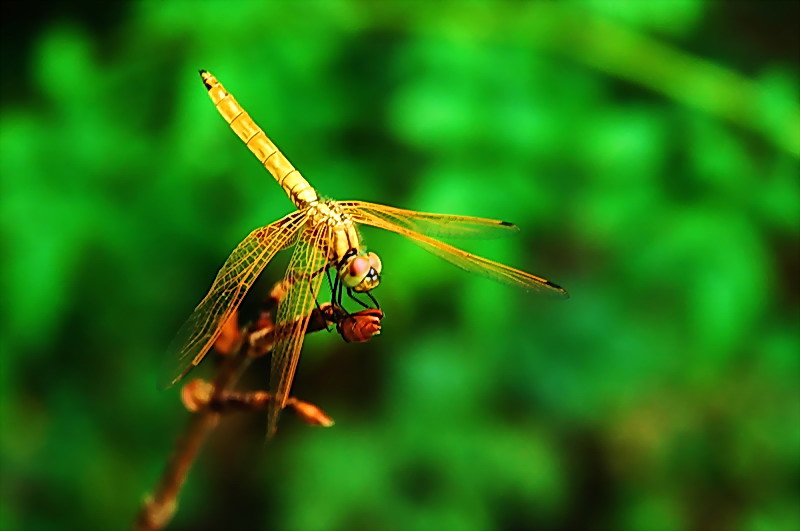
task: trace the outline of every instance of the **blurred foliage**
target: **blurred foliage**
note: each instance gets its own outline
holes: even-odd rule
[[[386,312],[383,335],[365,346],[344,344],[333,334],[308,338],[294,393],[319,404],[338,421],[331,430],[309,429],[285,414],[276,442],[264,446],[264,417],[234,415],[219,428],[191,475],[173,528],[384,529],[497,529],[556,528],[789,530],[800,528],[798,466],[800,459],[798,298],[800,218],[797,3],[650,2],[499,3],[281,2],[148,2],[102,7],[90,2],[29,11],[22,3],[4,3],[2,101],[0,113],[2,286],[0,529],[117,529],[128,525],[144,495],[153,485],[186,418],[174,391],[159,393],[153,386],[164,348],[241,237],[290,211],[291,205],[225,125],[210,103],[195,71],[203,67],[216,74],[319,190],[338,199],[366,199],[407,208],[511,219],[524,229],[516,239],[466,243],[470,249],[553,279],[573,294],[568,302],[545,301],[455,270],[395,236],[365,230],[370,247],[384,257],[384,282],[376,293]],[[261,293],[282,276],[285,257],[267,268]],[[268,367],[255,364],[245,385],[265,387]]]

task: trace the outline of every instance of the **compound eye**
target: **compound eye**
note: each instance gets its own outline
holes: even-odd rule
[[[367,256],[370,266],[374,269],[376,273],[380,274],[382,269],[382,264],[380,259],[377,254],[372,252],[368,252]]]
[[[357,256],[350,262],[349,271],[349,275],[355,278],[363,279],[363,277],[367,275],[371,266],[370,261],[368,257],[362,256]]]
[[[373,253],[367,253],[364,257],[368,260],[369,266],[369,270],[358,285],[353,287],[354,291],[363,293],[370,291],[379,285],[381,279],[380,274],[382,266],[381,262],[377,255]]]
[[[360,255],[353,258],[346,264],[344,266],[340,275],[345,286],[353,288],[359,285],[369,273],[371,267],[370,262],[367,256]]]

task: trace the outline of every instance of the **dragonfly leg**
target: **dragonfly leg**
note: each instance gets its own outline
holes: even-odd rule
[[[336,265],[336,273],[332,291],[332,303],[344,311],[347,316],[351,314],[343,307],[342,302],[343,283],[339,274],[339,271],[344,264],[352,257],[358,255],[358,250],[355,248],[349,248]],[[348,287],[348,294],[350,291]]]
[[[374,304],[376,309],[380,309],[380,305],[371,293],[371,292],[368,291],[364,293],[368,296],[368,297]]]
[[[331,304],[335,304],[336,285],[336,281],[338,278],[338,274],[335,281],[331,281],[330,268],[326,270],[326,275],[331,295]]]
[[[331,280],[330,273],[328,269],[328,280],[331,293],[331,304],[337,307],[341,307],[341,283],[338,274],[335,274],[332,282]]]
[[[331,305],[336,307],[336,301],[334,300],[334,296],[336,288],[336,282],[331,280],[330,269],[331,268],[327,268],[325,272],[327,279],[332,298]],[[331,328],[326,324],[326,331],[331,332]],[[338,281],[338,274],[336,278]],[[318,307],[319,309],[319,304]]]
[[[341,306],[341,302],[339,293],[340,289],[340,279],[337,272],[334,276],[332,283],[330,279],[330,274],[328,274],[329,283],[331,294],[331,303],[336,306]]]
[[[368,305],[359,299],[355,297],[354,293],[353,293],[352,289],[348,288],[347,291],[348,296],[359,304],[365,308],[370,309],[371,309]],[[374,301],[374,297],[373,299],[372,296],[368,294],[373,301]]]
[[[337,286],[336,303],[349,317],[349,312],[346,311],[343,306],[342,301],[343,284],[340,279],[337,278],[338,281]]]
[[[358,250],[355,248],[350,248],[345,253],[339,262],[336,264],[337,270],[343,266],[351,257],[358,255]]]
[[[308,285],[309,291],[312,295],[313,297],[313,288],[312,284],[313,276],[310,276],[308,280]],[[317,297],[314,297],[314,301],[316,306],[316,308],[321,314],[322,310],[318,301]]]

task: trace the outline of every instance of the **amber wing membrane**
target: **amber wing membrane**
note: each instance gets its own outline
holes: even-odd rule
[[[476,217],[418,212],[389,206],[361,201],[349,201],[338,203],[349,211],[357,211],[379,217],[403,228],[432,237],[457,238],[491,238],[507,236],[517,233],[519,229],[516,225],[505,221]]]
[[[300,237],[290,260],[285,279],[288,290],[279,304],[277,312],[275,344],[272,353],[270,384],[273,399],[270,403],[267,434],[271,437],[274,433],[280,413],[286,402],[294,376],[310,315],[315,306],[318,293],[328,265],[327,259],[331,235],[330,227],[325,223],[321,223],[309,228]]]
[[[264,268],[278,251],[291,245],[306,219],[306,213],[298,210],[267,226],[254,230],[237,246],[218,273],[208,293],[181,328],[169,348],[169,355],[159,383],[160,387],[168,387],[179,381],[193,368],[198,365],[221,332],[222,328]]]
[[[562,297],[568,297],[566,290],[548,280],[476,255],[437,240],[410,227],[425,228],[418,222],[418,218],[436,228],[438,215],[397,209],[380,205],[369,204],[369,208],[361,207],[366,203],[354,202],[342,202],[343,209],[355,222],[388,230],[406,236],[426,250],[442,258],[467,271],[476,273],[498,281],[529,290]],[[456,216],[461,224],[475,223],[477,227],[488,226],[497,221],[478,218],[465,218]],[[445,219],[438,223],[447,226],[450,222],[445,220],[453,216],[443,216]],[[387,208],[391,213],[383,212]]]

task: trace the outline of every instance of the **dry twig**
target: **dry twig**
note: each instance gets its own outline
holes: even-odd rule
[[[270,352],[274,344],[276,328],[272,320],[272,312],[287,291],[285,284],[279,281],[273,288],[267,303],[267,308],[249,331],[240,331],[236,312],[227,323],[214,346],[216,353],[225,356],[212,383],[198,379],[183,385],[181,398],[185,408],[194,414],[185,431],[179,440],[155,490],[145,500],[136,518],[135,528],[141,530],[155,530],[164,528],[171,520],[177,508],[177,498],[192,465],[204,441],[217,425],[222,414],[237,410],[257,410],[265,408],[273,397],[266,391],[237,392],[232,390],[251,360]],[[327,303],[312,311],[306,333],[316,332],[336,323],[337,330],[346,341],[363,342],[380,332],[380,321],[383,315],[380,310],[366,310],[350,315]],[[329,427],[335,422],[315,405],[290,397],[284,406],[291,409],[308,424]]]

